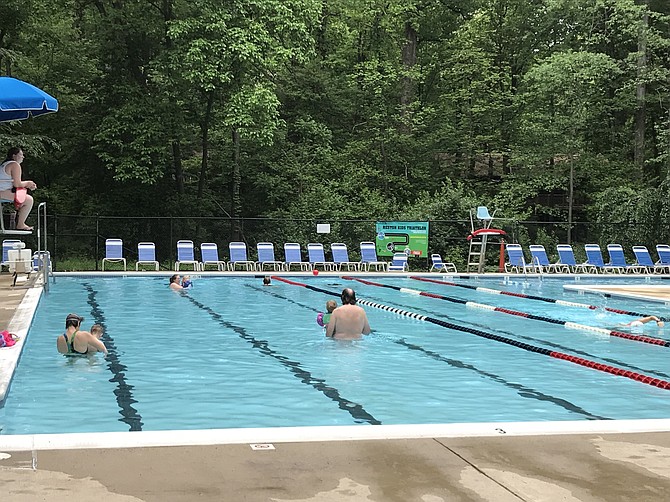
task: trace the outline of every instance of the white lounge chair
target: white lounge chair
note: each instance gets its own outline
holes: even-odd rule
[[[189,240],[179,240],[177,243],[177,259],[175,262],[175,271],[180,271],[180,267],[183,265],[189,265],[193,267],[193,271],[195,272],[199,271],[200,266],[200,262],[195,259],[194,246],[193,241]]]
[[[253,271],[255,268],[255,262],[249,260],[247,256],[247,245],[243,242],[231,242],[229,244],[230,260],[228,264],[229,271],[235,271],[238,267],[243,268],[247,271]]]
[[[266,267],[270,268],[274,271],[282,271],[285,267],[285,263],[275,259],[274,244],[270,242],[261,242],[257,244],[257,249],[258,261],[256,262],[256,266],[259,271],[264,271]]]
[[[218,247],[216,243],[201,243],[200,249],[201,253],[201,259],[200,268],[203,272],[208,265],[211,266],[215,266],[218,271],[224,271],[227,267],[226,263],[219,259],[218,251]]]
[[[152,242],[139,242],[138,245],[138,260],[136,263],[136,271],[139,270],[139,265],[150,265],[154,266],[156,271],[160,270],[159,269],[159,263],[156,259],[155,254],[155,244]]]
[[[343,243],[331,243],[331,252],[333,257],[333,261],[335,269],[340,270],[345,267],[347,271],[355,270],[355,271],[359,270],[359,263],[349,261],[348,251],[347,246]]]
[[[319,243],[308,243],[308,257],[313,269],[317,269],[320,265],[324,271],[329,271],[335,269],[335,263],[331,261],[326,261],[324,249],[323,244]]]
[[[105,271],[105,262],[116,263],[123,263],[123,270],[127,271],[126,260],[123,256],[123,241],[120,239],[106,239],[105,245],[106,251],[106,256],[102,260],[102,270]]]

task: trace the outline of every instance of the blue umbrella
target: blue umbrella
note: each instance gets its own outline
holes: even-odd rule
[[[47,93],[36,87],[26,82],[10,77],[0,77],[0,122],[26,119],[30,117],[58,111],[58,101]]]

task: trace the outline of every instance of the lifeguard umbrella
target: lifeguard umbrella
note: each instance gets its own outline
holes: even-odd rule
[[[26,82],[10,77],[0,77],[0,122],[26,119],[30,117],[58,111],[58,101],[47,93],[36,87]]]

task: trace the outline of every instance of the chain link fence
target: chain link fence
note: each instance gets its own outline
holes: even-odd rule
[[[156,244],[156,257],[163,269],[171,269],[176,258],[176,242],[185,238],[194,242],[197,249],[202,242],[213,242],[217,244],[221,260],[227,260],[230,241],[242,241],[247,244],[251,260],[257,256],[255,250],[257,242],[273,242],[277,259],[283,259],[283,243],[288,242],[300,242],[306,259],[307,242],[323,243],[328,255],[330,243],[341,242],[347,244],[351,261],[358,261],[360,241],[375,241],[376,220],[358,220],[276,219],[264,218],[242,219],[211,217],[130,217],[67,215],[48,215],[46,239],[55,270],[59,270],[58,263],[67,260],[95,260],[95,270],[99,270],[105,253],[105,239],[110,238],[123,239],[124,255],[131,265],[137,259],[137,243],[148,241]],[[657,242],[646,242],[637,223],[604,223],[574,222],[570,230],[570,235],[577,259],[585,259],[583,243],[599,243],[602,247],[615,241],[623,246],[633,259],[631,247],[635,245],[647,245],[651,251]],[[521,244],[526,249],[529,244],[543,244],[547,250],[550,259],[557,260],[556,244],[568,242],[568,225],[564,222],[519,221],[515,220],[495,219],[492,226],[506,231],[505,242]],[[470,219],[457,220],[429,220],[429,238],[428,253],[439,253],[445,261],[455,262],[459,271],[465,271],[469,246],[467,238],[471,231]],[[498,270],[499,250],[497,239],[490,239],[487,254],[487,271]],[[428,269],[430,265],[428,256],[409,260],[412,270]],[[317,224],[330,223],[330,234],[317,233]],[[26,239],[27,245],[35,247],[34,235]]]

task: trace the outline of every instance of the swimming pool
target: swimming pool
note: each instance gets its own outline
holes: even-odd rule
[[[200,277],[186,295],[168,290],[165,277],[59,277],[39,304],[11,389],[0,413],[1,434],[310,426],[317,425],[394,424],[668,418],[667,390],[523,349],[523,344],[670,381],[667,347],[614,338],[585,330],[566,329],[563,325],[461,305],[458,301],[471,301],[551,319],[603,327],[629,321],[633,318],[607,311],[586,309],[389,276],[376,277],[373,282],[410,292],[333,277],[294,279],[313,288],[338,293],[344,287],[355,287],[359,298],[473,331],[456,330],[378,308],[366,307],[374,334],[358,342],[326,340],[314,318],[331,296],[319,291],[276,281],[268,288],[252,277]],[[499,279],[453,280],[458,283],[664,316],[668,316],[668,307],[615,298],[587,297],[564,291],[559,279]],[[55,352],[55,341],[70,310],[86,316],[85,327],[95,322],[105,325],[109,357],[65,358]],[[649,327],[644,334],[668,340],[670,332]],[[438,296],[449,296],[451,301],[414,294],[419,290]]]

